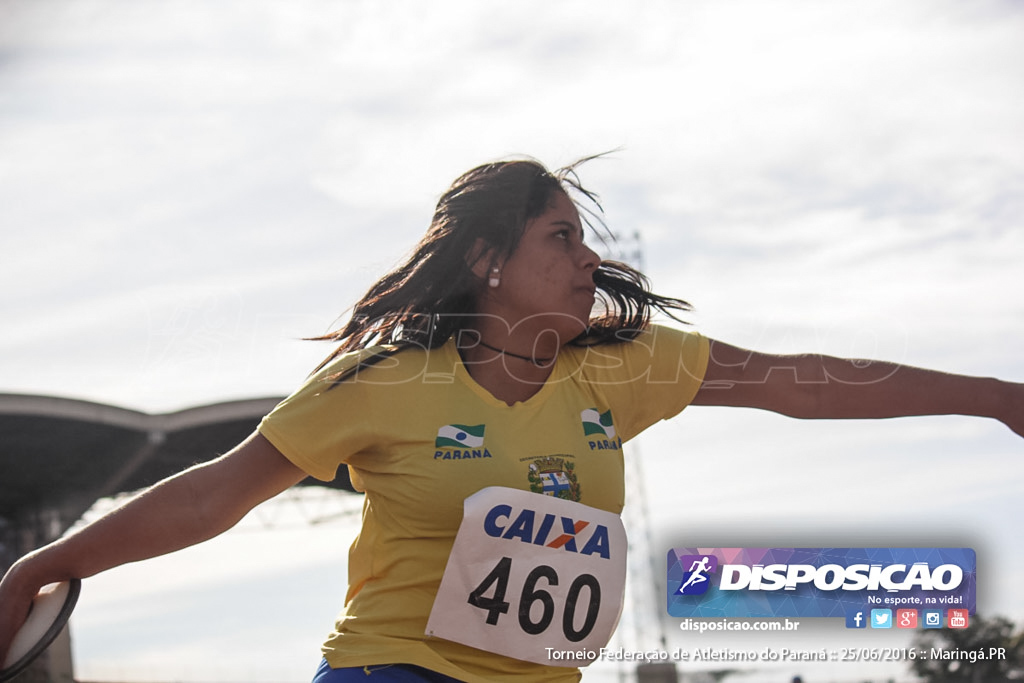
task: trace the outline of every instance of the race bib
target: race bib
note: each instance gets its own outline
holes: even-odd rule
[[[621,615],[626,575],[626,534],[619,515],[558,498],[505,487],[488,487],[464,500],[464,516],[427,623],[426,634],[518,659],[549,665],[576,667],[590,662],[552,657],[552,651],[597,650],[607,644]]]

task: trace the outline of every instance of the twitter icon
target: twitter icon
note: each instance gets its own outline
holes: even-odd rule
[[[892,628],[892,611],[889,609],[872,609],[870,614],[871,620],[871,627],[877,629],[888,629]]]

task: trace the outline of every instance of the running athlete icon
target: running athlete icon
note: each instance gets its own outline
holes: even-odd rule
[[[680,588],[678,593],[683,593],[690,586],[708,581],[706,574],[712,569],[708,566],[711,558],[708,556],[704,556],[699,560],[694,560],[689,569],[690,575]]]

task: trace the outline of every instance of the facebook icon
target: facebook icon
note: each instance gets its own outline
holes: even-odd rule
[[[864,610],[855,610],[846,612],[846,627],[859,629],[866,628],[867,624],[867,620]]]

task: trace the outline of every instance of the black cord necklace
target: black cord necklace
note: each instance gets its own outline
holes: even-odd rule
[[[478,337],[477,340],[480,345],[497,353],[530,362],[535,365],[539,366],[546,365],[554,361],[554,357],[546,358],[539,358],[521,355],[488,344]]]

